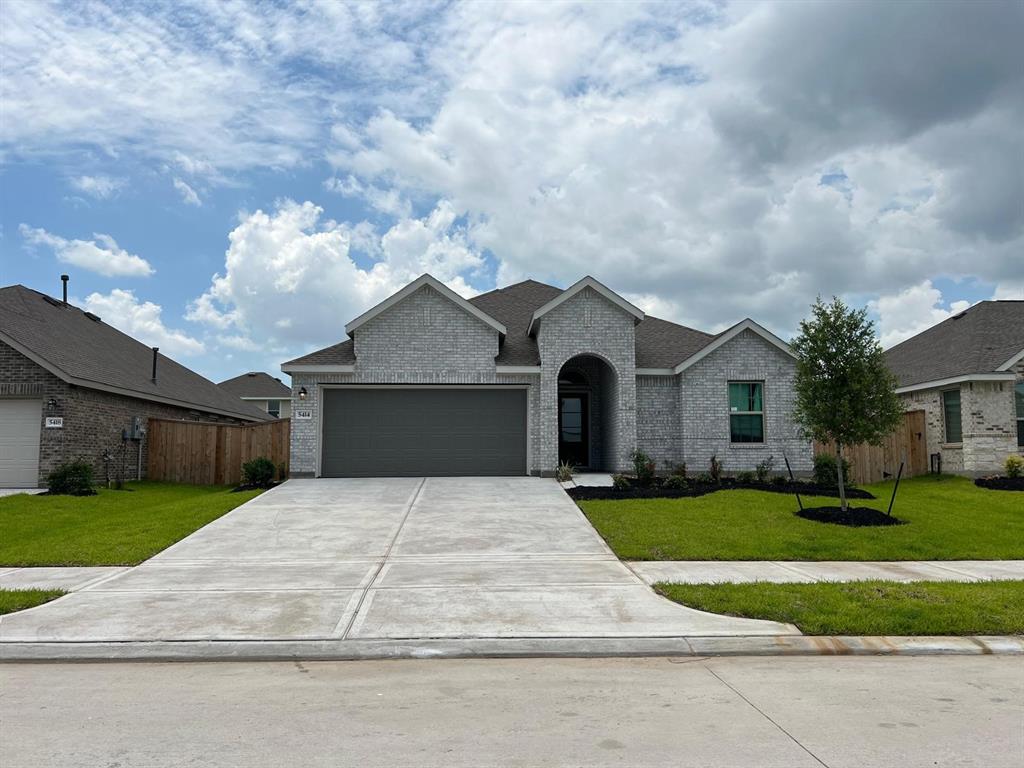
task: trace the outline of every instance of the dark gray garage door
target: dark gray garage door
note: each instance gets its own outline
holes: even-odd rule
[[[324,389],[323,408],[322,475],[327,476],[429,476],[522,475],[526,473],[526,391],[521,389],[478,388],[472,389],[391,388],[356,389]]]

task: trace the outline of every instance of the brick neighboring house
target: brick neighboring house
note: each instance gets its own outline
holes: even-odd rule
[[[291,389],[279,379],[262,372],[247,372],[231,379],[218,383],[218,386],[266,413],[273,418],[289,418],[291,408]]]
[[[112,478],[123,471],[126,480],[145,472],[147,444],[135,426],[145,429],[149,418],[241,423],[265,420],[267,416],[192,371],[108,325],[95,315],[20,285],[0,288],[0,487],[42,487],[49,472],[63,462],[82,459],[91,463],[99,480],[103,481],[107,467],[103,455],[110,454],[109,470]]]
[[[552,474],[560,460],[591,470],[618,471],[628,468],[634,448],[648,453],[662,469],[665,462],[687,462],[691,472],[706,471],[712,454],[722,460],[727,471],[748,470],[771,455],[781,468],[784,452],[797,472],[810,471],[813,451],[792,419],[795,360],[787,344],[748,318],[716,336],[649,316],[590,276],[565,289],[529,280],[466,300],[427,274],[347,324],[345,330],[351,338],[281,365],[292,376],[291,467],[293,476],[450,475]]]
[[[898,379],[897,393],[902,397],[907,410],[924,410],[926,414],[926,442],[929,453],[941,455],[942,471],[977,476],[1001,471],[1008,455],[1024,452],[1024,300],[983,301],[886,351],[887,363]]]

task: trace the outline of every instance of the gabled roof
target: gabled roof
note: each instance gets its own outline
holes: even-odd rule
[[[397,292],[350,322],[345,326],[345,330],[350,336],[362,325],[371,320],[414,293],[424,286],[429,286],[458,307],[491,327],[501,335],[505,335],[508,331],[504,325],[482,311],[429,274],[424,274]]]
[[[286,399],[291,397],[291,389],[278,379],[264,372],[248,372],[217,384],[219,387],[241,398],[270,399]]]
[[[583,291],[590,288],[624,311],[634,316],[636,324],[644,320],[645,316],[644,312],[590,276],[586,276],[534,311],[528,330],[529,335],[534,336],[543,316]]]
[[[241,400],[203,377],[162,354],[158,355],[156,383],[151,379],[153,353],[151,348],[114,328],[90,313],[20,285],[0,288],[0,340],[67,383],[191,409],[249,420],[267,420],[267,414]]]
[[[895,375],[901,388],[946,381],[950,379],[985,374],[995,374],[1009,370],[1024,355],[1024,301],[1019,300],[982,301],[967,310],[938,324],[891,348],[885,353],[888,366]]]
[[[761,337],[789,356],[796,357],[788,344],[780,338],[768,331],[750,318],[746,318],[713,338],[711,341],[674,367],[673,372],[677,374],[682,372],[730,341],[744,331],[750,331]]]

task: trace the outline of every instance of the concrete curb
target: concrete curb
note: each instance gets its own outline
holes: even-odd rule
[[[88,642],[0,642],[0,663],[27,662],[217,661],[352,660],[494,658],[573,658],[668,656],[842,656],[1024,655],[1024,636],[917,637],[797,636],[748,636],[740,637],[616,638],[498,638],[383,640],[208,641]]]

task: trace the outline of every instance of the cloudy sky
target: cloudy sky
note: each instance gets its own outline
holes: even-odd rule
[[[215,380],[254,368],[276,373],[281,361],[342,339],[346,322],[426,270],[467,296],[529,277],[565,286],[590,273],[655,315],[714,332],[747,316],[788,337],[818,293],[869,306],[888,345],[984,298],[1024,298],[1024,5],[1019,2],[547,3],[264,4],[191,0],[157,4],[10,0],[0,5],[0,284],[22,283],[56,295],[61,272],[69,272],[76,302]]]

